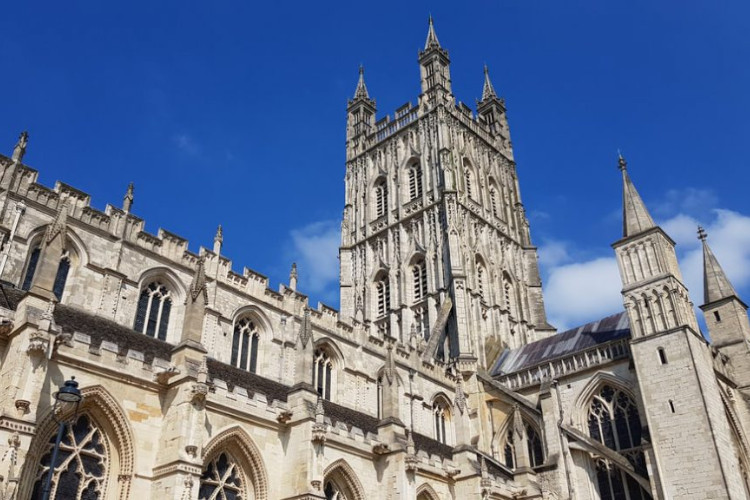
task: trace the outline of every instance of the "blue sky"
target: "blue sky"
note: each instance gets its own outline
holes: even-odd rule
[[[92,194],[94,207],[120,203],[129,181],[136,185],[134,212],[146,219],[149,232],[164,228],[188,238],[192,250],[211,245],[217,223],[225,226],[225,254],[233,259],[235,271],[247,266],[269,276],[273,288],[286,279],[291,261],[299,261],[301,290],[336,306],[338,223],[343,203],[345,105],[355,88],[358,64],[365,64],[367,85],[382,117],[410,99],[414,103],[419,90],[417,51],[424,43],[428,13],[433,13],[440,42],[451,52],[454,95],[471,106],[482,90],[482,65],[487,62],[497,91],[506,97],[524,203],[531,218],[532,237],[541,250],[550,318],[563,328],[619,309],[619,294],[610,246],[620,235],[620,179],[615,156],[619,147],[629,161],[631,175],[656,219],[675,234],[694,301],[702,302],[695,223],[707,225],[710,241],[742,295],[750,301],[750,206],[748,202],[750,117],[750,5],[746,1],[558,2],[496,0],[476,2],[283,3],[226,1],[211,2],[46,3],[11,2],[3,7],[4,26],[0,57],[5,76],[0,80],[0,146],[9,155],[21,129],[31,132],[26,162],[41,171],[41,182],[52,186],[57,178]]]

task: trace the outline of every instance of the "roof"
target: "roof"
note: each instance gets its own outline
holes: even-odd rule
[[[585,350],[596,345],[628,337],[630,336],[630,328],[627,315],[624,311],[578,327],[520,347],[516,349],[507,350],[502,353],[492,370],[492,375],[497,376],[515,372],[532,366],[577,352]]]

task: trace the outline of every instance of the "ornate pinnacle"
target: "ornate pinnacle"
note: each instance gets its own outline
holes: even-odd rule
[[[485,63],[484,68],[484,77],[485,77],[483,90],[482,97],[482,101],[493,98],[498,98],[497,94],[491,82],[489,77],[489,73],[487,65]]]
[[[439,48],[441,47],[435,32],[434,27],[433,19],[430,13],[429,20],[429,24],[428,33],[425,45],[425,50],[430,49],[428,48],[435,47]]]
[[[219,224],[217,230],[216,234],[214,238],[214,242],[222,243],[223,241],[223,229],[221,224]]]
[[[131,209],[134,199],[134,186],[133,182],[130,182],[123,200],[123,210],[129,213]]]
[[[20,163],[22,160],[25,154],[28,142],[28,131],[23,131],[20,135],[18,140],[15,146],[12,156],[12,160]]]
[[[354,97],[356,99],[360,98],[363,99],[369,99],[369,94],[365,84],[364,77],[364,69],[363,65],[359,65],[359,77]]]
[[[292,279],[296,279],[298,278],[298,274],[296,262],[293,262],[291,267],[290,276],[290,280]]]
[[[703,227],[702,226],[698,226],[697,235],[698,233],[698,239],[703,242],[705,242],[707,238],[707,233]]]
[[[618,167],[621,171],[625,171],[627,168],[627,163],[625,159],[618,149]]]

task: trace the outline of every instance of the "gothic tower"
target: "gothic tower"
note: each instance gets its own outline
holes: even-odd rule
[[[736,456],[731,444],[731,430],[724,411],[714,369],[712,351],[699,330],[696,317],[680,272],[673,241],[652,219],[629,177],[625,160],[620,156],[619,164],[623,177],[623,238],[612,245],[615,250],[623,284],[622,294],[631,329],[631,349],[655,460],[652,472],[657,498],[746,499]]]
[[[394,117],[386,116],[376,121],[376,107],[365,85],[362,68],[353,99],[348,103],[346,186],[340,254],[341,315],[366,323],[370,335],[423,345],[427,356],[489,365],[504,346],[516,347],[549,335],[554,329],[546,323],[536,252],[530,241],[528,222],[521,203],[504,102],[497,96],[485,68],[484,88],[476,116],[466,104],[456,103],[452,93],[449,52],[440,45],[431,18],[426,43],[418,55],[422,88],[416,107],[410,102],[396,109]]]

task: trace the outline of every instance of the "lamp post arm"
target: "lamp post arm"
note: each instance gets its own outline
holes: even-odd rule
[[[55,469],[59,449],[66,425],[66,421],[60,421],[57,436],[55,443],[45,486],[43,491],[42,500],[49,500],[51,492],[52,479]]]

